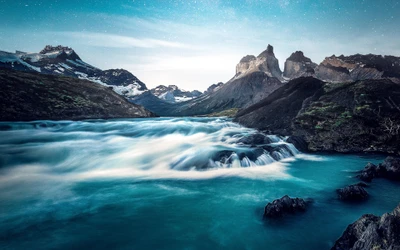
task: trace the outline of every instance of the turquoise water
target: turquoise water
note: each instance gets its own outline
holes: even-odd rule
[[[285,146],[286,150],[281,150],[278,156],[271,157],[270,152],[240,144],[240,138],[255,133],[253,129],[244,128],[225,119],[195,118],[184,118],[176,119],[160,118],[104,121],[59,122],[41,121],[26,123],[0,123],[0,248],[19,249],[71,249],[75,248],[120,249],[329,249],[348,225],[365,213],[381,214],[392,210],[400,200],[399,184],[383,180],[375,180],[368,188],[371,198],[364,203],[354,204],[343,203],[336,199],[335,189],[358,182],[352,176],[368,162],[379,163],[385,156],[373,155],[351,155],[299,154],[281,138],[271,136],[271,145],[275,147]],[[306,213],[296,216],[289,216],[277,221],[262,221],[263,207],[269,202],[286,194],[293,197],[312,198],[314,201]],[[226,151],[231,153],[229,160],[220,161],[216,155]]]

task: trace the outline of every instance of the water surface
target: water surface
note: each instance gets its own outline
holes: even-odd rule
[[[17,123],[0,123],[0,248],[21,249],[31,248],[38,249],[104,248],[139,249],[329,249],[349,224],[365,213],[381,214],[392,210],[400,200],[399,184],[383,180],[375,180],[367,190],[372,196],[367,202],[359,204],[345,204],[336,199],[335,189],[357,182],[353,177],[355,171],[361,169],[368,162],[379,163],[385,156],[371,155],[324,155],[300,154],[282,138],[271,136],[269,145],[264,149],[240,143],[240,139],[255,133],[252,129],[244,128],[225,119],[207,118],[159,118],[103,121],[44,121]],[[293,197],[312,198],[314,202],[306,213],[296,216],[290,216],[278,221],[262,221],[263,207],[269,202],[286,194]]]

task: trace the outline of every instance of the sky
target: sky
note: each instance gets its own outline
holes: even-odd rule
[[[225,82],[234,76],[236,64],[246,55],[258,55],[270,44],[274,46],[274,51],[282,70],[285,61],[293,51],[301,50],[316,63],[320,63],[326,56],[337,55],[365,54],[369,53],[400,56],[400,0],[270,0],[128,0],[100,0],[96,1],[80,0],[0,0],[0,50],[12,52],[18,50],[29,52],[38,52],[46,45],[62,45],[72,47],[84,61],[102,69],[121,68],[129,70],[150,88],[160,85],[177,85],[183,89],[204,91],[209,85],[219,82]]]

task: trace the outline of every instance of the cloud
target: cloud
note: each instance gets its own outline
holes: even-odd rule
[[[115,34],[111,34],[91,32],[55,32],[59,35],[70,38],[79,40],[86,45],[115,48],[132,48],[136,47],[143,48],[171,48],[190,49],[194,49],[194,47],[183,43],[177,42],[173,42],[169,41],[150,38],[137,38],[128,36],[124,36]]]

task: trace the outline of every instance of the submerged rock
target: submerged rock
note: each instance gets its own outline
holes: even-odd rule
[[[264,211],[264,218],[274,218],[281,217],[285,214],[292,214],[297,212],[301,212],[305,211],[307,206],[307,202],[303,199],[299,198],[291,198],[287,195],[285,195],[285,196],[279,199],[275,200],[271,203],[268,203]]]
[[[262,133],[254,133],[256,134],[251,134],[247,136],[245,136],[238,140],[238,143],[241,143],[247,145],[255,145],[272,143],[272,140],[266,135]]]
[[[360,201],[368,199],[369,195],[365,189],[363,188],[367,185],[364,183],[360,183],[355,185],[350,185],[346,187],[338,189],[337,191],[338,195],[338,197],[340,200],[349,201]]]
[[[396,250],[400,249],[400,204],[391,213],[387,213],[380,217],[370,214],[363,215],[362,217],[352,224],[348,226],[343,234],[336,242],[332,249],[333,250],[351,250],[378,249],[387,249]]]

